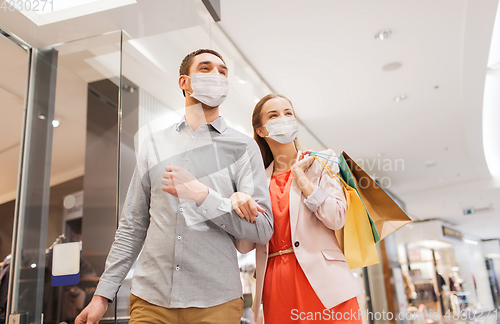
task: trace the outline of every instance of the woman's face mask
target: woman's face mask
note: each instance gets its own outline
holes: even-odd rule
[[[266,136],[282,144],[286,144],[290,143],[296,139],[298,132],[298,127],[297,120],[293,117],[283,117],[281,118],[276,118],[267,122],[264,126],[267,130],[269,134]]]
[[[194,98],[210,107],[216,107],[220,105],[226,99],[228,90],[228,83],[227,78],[219,74],[211,73],[199,73],[188,76],[191,80],[191,87],[193,92],[188,95]]]

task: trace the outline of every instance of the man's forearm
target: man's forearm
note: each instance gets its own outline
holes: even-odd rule
[[[246,240],[260,244],[264,244],[268,242],[273,233],[272,217],[269,211],[262,213],[257,217],[255,223],[250,223],[245,219],[240,218],[233,209],[231,201],[229,198],[222,198],[220,194],[209,188],[209,193],[203,203],[198,207],[197,212],[210,220],[216,225],[235,237],[237,239],[241,239]]]

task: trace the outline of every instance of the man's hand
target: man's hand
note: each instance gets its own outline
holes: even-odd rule
[[[266,210],[259,206],[252,197],[244,193],[240,192],[234,192],[230,198],[232,203],[232,207],[241,218],[245,218],[249,222],[254,223],[257,216],[259,212],[266,212]]]
[[[180,167],[169,164],[165,169],[166,171],[163,175],[161,182],[164,186],[162,190],[176,197],[184,199],[189,199],[194,201],[200,206],[208,195],[208,187],[199,182],[189,171]]]
[[[75,324],[94,324],[98,323],[105,313],[108,307],[108,299],[102,296],[94,295],[90,303],[82,311],[75,320]]]

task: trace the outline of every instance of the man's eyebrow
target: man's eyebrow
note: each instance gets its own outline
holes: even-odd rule
[[[206,64],[209,65],[213,65],[213,62],[211,61],[201,61],[203,62],[199,62],[198,65],[198,66]],[[223,64],[220,64],[219,67],[220,68],[227,70],[228,70],[227,66]]]

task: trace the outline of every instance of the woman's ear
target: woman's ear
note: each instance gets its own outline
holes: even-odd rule
[[[265,136],[265,134],[262,128],[264,127],[259,127],[255,129],[257,130],[256,131],[257,135],[258,135],[262,138],[266,137]]]

